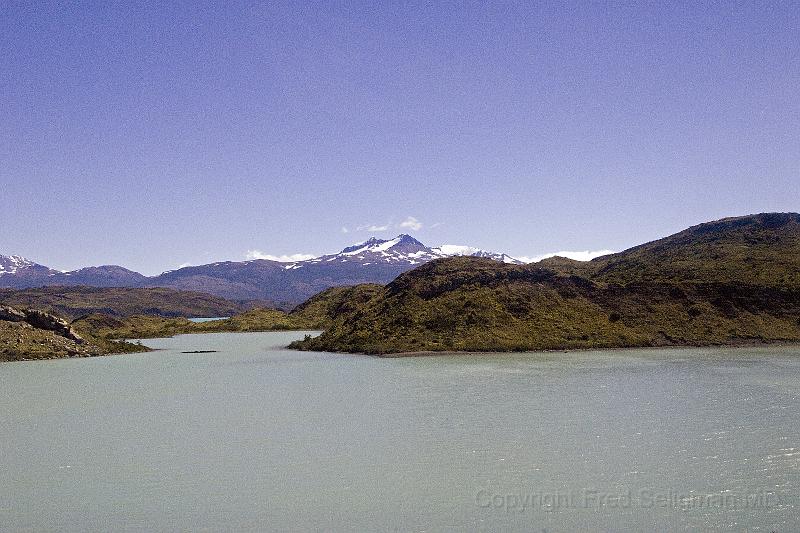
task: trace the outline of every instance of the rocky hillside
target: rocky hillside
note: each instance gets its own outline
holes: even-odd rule
[[[112,342],[95,336],[90,332],[78,331],[67,321],[48,313],[38,310],[12,308],[8,306],[0,306],[0,361],[10,361],[75,357],[86,357],[127,352],[146,351],[145,347],[123,342]]]
[[[511,265],[474,258],[453,258],[434,261],[402,275],[385,287],[368,289],[368,297],[339,303],[339,313],[322,336],[293,344],[295,348],[375,353],[457,350],[495,351],[669,345],[703,345],[800,340],[800,287],[798,283],[800,240],[800,214],[764,214],[723,220],[689,228],[681,233],[588,263],[578,263],[556,258],[534,265]]]

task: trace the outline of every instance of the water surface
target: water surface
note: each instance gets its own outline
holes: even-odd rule
[[[231,318],[229,317],[200,317],[196,318],[189,318],[188,320],[192,322],[199,323],[209,322],[213,321],[224,320]]]
[[[800,411],[800,350],[793,348],[687,349],[426,357],[398,359],[287,351],[281,347],[308,332],[196,334],[143,341],[161,352],[89,359],[0,364],[0,531],[341,530],[457,531],[461,530],[590,531],[800,531]],[[208,354],[181,354],[192,350],[219,350]]]

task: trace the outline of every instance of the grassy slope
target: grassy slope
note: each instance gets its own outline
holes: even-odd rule
[[[536,265],[512,266],[474,258],[451,258],[430,263],[403,275],[383,289],[371,289],[371,297],[344,307],[322,336],[293,344],[296,348],[375,353],[448,350],[493,351],[636,346],[693,345],[800,340],[800,248],[800,215],[760,215],[720,221],[691,228],[685,232],[589,263],[576,263],[557,258]]]
[[[773,287],[800,287],[800,215],[792,213],[772,213],[724,219],[695,226],[672,236],[638,246],[621,253],[602,257],[590,262],[595,271],[592,277],[599,281],[622,284],[646,281],[679,282],[683,281],[747,283]]]

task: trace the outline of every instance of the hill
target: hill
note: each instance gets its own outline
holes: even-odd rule
[[[149,315],[172,317],[178,316],[189,317],[221,317],[230,316],[247,310],[250,306],[207,294],[161,288],[113,288],[79,287],[46,287],[20,290],[0,289],[0,303],[12,306],[38,309],[72,319],[92,313],[100,313],[116,316]]]
[[[194,322],[182,317],[168,317],[140,315],[124,317],[115,317],[98,313],[84,316],[74,321],[72,325],[77,331],[90,332],[94,337],[109,340],[156,338],[170,337],[181,334],[232,332],[252,332],[323,329],[328,323],[318,321],[302,314],[289,314],[283,311],[273,309],[259,308],[225,319],[203,322]]]
[[[10,361],[75,357],[86,357],[104,355],[115,353],[125,353],[147,351],[143,346],[96,337],[90,332],[78,331],[66,321],[53,315],[38,310],[20,309],[0,305],[0,361]]]
[[[627,250],[621,253],[604,256],[589,262],[594,269],[593,279],[620,284],[657,281],[674,282],[741,282],[773,287],[800,287],[800,213],[767,213],[762,214],[724,219],[694,226],[674,235]]]
[[[800,254],[800,214],[763,214],[721,220],[696,226],[672,236],[582,264],[559,258],[532,265],[511,265],[474,258],[453,258],[434,261],[404,274],[383,288],[369,290],[370,297],[339,303],[339,313],[322,336],[292,344],[300,349],[376,353],[380,354],[442,350],[493,351],[681,345],[703,345],[800,340]]]

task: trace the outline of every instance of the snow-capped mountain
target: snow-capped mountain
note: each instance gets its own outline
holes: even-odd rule
[[[21,288],[62,285],[67,286],[83,285],[101,287],[131,287],[138,286],[146,280],[145,276],[118,266],[110,266],[88,267],[73,271],[65,272],[53,269],[17,255],[10,256],[0,255],[0,287]]]
[[[289,306],[299,303],[318,292],[333,286],[352,285],[363,283],[388,283],[400,274],[429,261],[457,255],[479,256],[512,263],[522,263],[506,255],[488,252],[472,247],[450,245],[431,248],[410,236],[404,234],[388,240],[373,238],[361,243],[347,247],[339,252],[301,261],[287,262],[259,259],[241,262],[222,262],[205,265],[187,267],[167,272],[153,278],[148,278],[144,285],[205,292],[237,300],[261,299],[284,303]]]
[[[388,283],[400,274],[432,260],[455,256],[476,256],[516,264],[521,262],[504,254],[489,252],[469,246],[445,245],[437,247],[428,247],[411,236],[403,234],[388,240],[372,238],[362,243],[347,247],[340,252],[298,262],[283,262],[261,259],[239,262],[230,261],[180,268],[151,278],[117,266],[90,267],[68,272],[60,272],[16,256],[0,256],[0,287],[21,288],[48,286],[143,287],[163,287],[207,293],[234,300],[267,300],[290,307],[329,287],[365,283]]]
[[[36,274],[46,275],[58,272],[18,255],[0,255],[0,276],[25,275],[38,275]]]
[[[482,257],[492,259],[496,261],[512,264],[523,264],[525,263],[504,253],[489,252],[475,247],[456,245],[443,245],[432,249],[436,253],[441,255],[441,257],[464,256]]]
[[[34,263],[27,259],[16,255],[8,256],[0,255],[0,275],[16,273],[19,269],[32,266]]]
[[[290,269],[302,268],[307,265],[325,263],[358,263],[364,266],[383,263],[396,265],[401,264],[412,266],[422,264],[432,260],[455,256],[465,256],[484,257],[503,262],[517,264],[523,263],[505,254],[490,252],[473,247],[456,245],[445,245],[431,248],[426,246],[421,242],[406,234],[402,234],[392,239],[382,240],[373,237],[367,241],[343,249],[340,253],[298,262],[286,263],[285,268]]]

